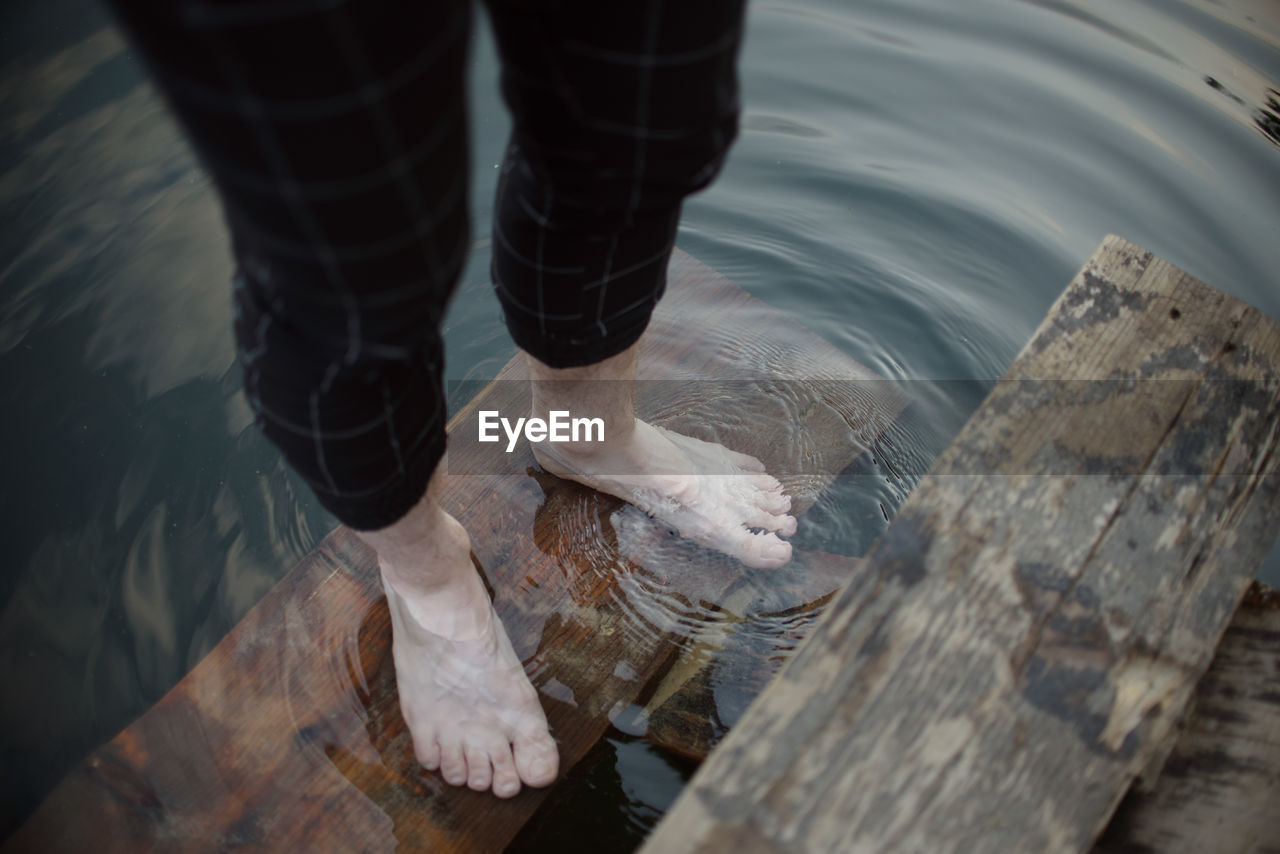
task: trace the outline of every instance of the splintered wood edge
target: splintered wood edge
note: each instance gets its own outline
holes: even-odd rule
[[[1205,851],[1259,851],[1266,842],[1278,843],[1273,834],[1280,823],[1280,693],[1272,676],[1280,674],[1280,596],[1255,582],[1230,623],[1207,674],[1197,684],[1189,712],[1168,761],[1154,782],[1129,792],[1094,849],[1094,854],[1122,854],[1134,851],[1159,851],[1163,854],[1198,854]]]

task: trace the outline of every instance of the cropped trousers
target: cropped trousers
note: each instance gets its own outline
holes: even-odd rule
[[[235,256],[235,331],[246,395],[264,431],[337,519],[356,529],[376,529],[393,523],[417,503],[446,446],[441,320],[469,250],[469,163],[465,79],[473,12],[469,0],[112,0],[117,15],[219,190]],[[492,277],[510,334],[519,346],[553,368],[592,364],[624,350],[638,340],[663,289],[683,199],[714,178],[737,131],[736,61],[742,34],[743,0],[488,0],[500,55],[502,92],[513,118],[494,213]]]

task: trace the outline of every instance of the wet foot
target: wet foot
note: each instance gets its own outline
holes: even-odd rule
[[[410,731],[417,760],[429,770],[439,769],[446,782],[507,798],[518,793],[522,785],[546,786],[556,779],[559,759],[536,690],[532,687],[479,578],[469,559],[469,540],[455,521],[463,547],[441,549],[437,540],[432,557],[440,560],[442,551],[452,552],[452,562],[467,561],[444,582],[423,590],[380,558],[383,582],[392,619],[394,659],[401,711]]]
[[[636,420],[626,435],[603,442],[552,445],[544,442],[533,446],[536,459],[548,471],[626,500],[700,545],[729,554],[754,568],[777,568],[789,562],[793,548],[782,539],[796,531],[796,519],[789,515],[790,501],[777,480],[764,472],[764,467],[756,458]]]

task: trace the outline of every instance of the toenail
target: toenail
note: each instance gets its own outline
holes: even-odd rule
[[[550,770],[550,766],[546,759],[535,759],[531,764],[531,773],[535,776],[541,777],[547,774]]]

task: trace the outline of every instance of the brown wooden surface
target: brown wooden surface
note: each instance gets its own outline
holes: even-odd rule
[[[783,569],[767,575],[757,573],[743,578],[721,598],[719,609],[733,618],[720,631],[704,632],[695,645],[683,650],[650,693],[646,704],[632,726],[643,727],[647,740],[691,760],[702,761],[740,719],[750,702],[763,691],[836,594],[861,571],[861,558],[810,552]],[[752,631],[755,621],[774,631]]]
[[[1280,325],[1119,238],[1109,238],[1055,304],[1028,346],[919,486],[801,648],[708,759],[647,842],[644,851],[1087,851],[1138,772],[1164,756],[1193,687],[1280,525]]]
[[[196,668],[146,714],[72,771],[2,849],[7,851],[500,851],[546,795],[527,789],[509,802],[449,786],[416,766],[397,706],[390,656],[388,616],[370,551],[341,527],[293,569]],[[504,624],[540,692],[566,768],[586,753],[621,710],[644,700],[682,648],[665,609],[655,605],[655,586],[671,601],[714,603],[758,574],[722,556],[687,546],[622,502],[540,473],[527,447],[494,458],[491,446],[452,442],[446,505],[466,526]],[[641,389],[641,414],[756,455],[781,472],[801,511],[903,405],[862,368],[681,252],[673,261],[670,287],[643,345],[644,378],[665,378]],[[522,414],[527,390],[520,382],[494,382],[450,423],[453,436],[466,436],[474,411],[481,407]],[[841,562],[827,556],[798,553],[786,577],[820,576],[838,585]],[[743,381],[733,386],[697,385],[712,376]],[[503,370],[500,380],[520,379],[518,363]],[[759,422],[789,412],[788,424]],[[781,382],[807,376],[821,380],[810,383]],[[463,476],[464,470],[505,473]]]
[[[1096,854],[1129,854],[1133,852],[1160,852],[1164,854],[1277,854],[1280,850],[1280,593],[1263,593],[1256,584],[1229,624],[1207,673],[1196,687],[1191,712],[1178,737],[1177,743],[1152,786],[1128,793],[1094,850]]]

